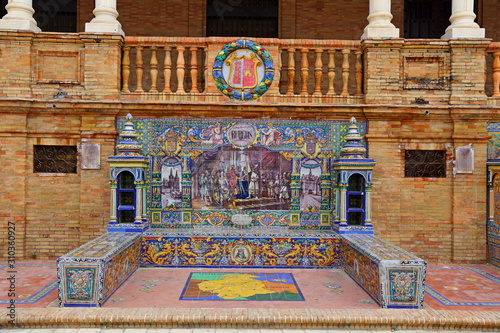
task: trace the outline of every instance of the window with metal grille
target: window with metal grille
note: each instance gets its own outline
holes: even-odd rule
[[[39,173],[77,173],[77,146],[63,146],[41,145],[34,145],[34,172]]]
[[[77,0],[33,0],[33,9],[35,10],[34,17],[37,22],[38,27],[43,31],[54,32],[76,32],[77,6]]]
[[[207,36],[220,36],[233,37],[242,36],[253,37],[274,38],[278,37],[278,0],[207,0],[207,17],[206,32]]]
[[[404,5],[404,38],[433,38],[437,39],[444,35],[446,29],[450,23],[449,19],[451,15],[451,0],[405,0]]]
[[[405,177],[418,177],[441,178],[446,178],[446,150],[405,150]]]

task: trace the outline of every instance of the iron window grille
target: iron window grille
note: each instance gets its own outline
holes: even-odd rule
[[[446,150],[405,150],[405,177],[416,177],[439,178],[446,178]]]
[[[34,145],[34,173],[77,173],[77,146],[65,146],[43,145]]]

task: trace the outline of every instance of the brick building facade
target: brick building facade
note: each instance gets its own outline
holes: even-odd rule
[[[370,14],[375,12],[367,0],[342,1],[278,1],[277,34],[272,38],[254,38],[269,51],[276,67],[274,82],[265,95],[253,101],[234,101],[220,93],[212,79],[212,64],[218,52],[228,43],[243,36],[211,37],[207,35],[207,3],[200,1],[118,1],[116,7],[124,34],[85,27],[94,17],[92,11],[107,2],[81,0],[77,5],[75,33],[38,32],[26,25],[17,28],[0,24],[0,97],[1,220],[0,244],[7,245],[7,224],[15,223],[17,257],[55,258],[105,232],[110,215],[109,168],[107,157],[113,155],[117,136],[116,119],[130,113],[137,118],[225,118],[312,121],[347,120],[353,116],[369,125],[366,137],[370,158],[376,161],[372,199],[375,234],[427,260],[438,262],[485,262],[498,255],[497,247],[488,247],[487,225],[498,225],[493,172],[488,177],[488,163],[494,165],[496,154],[490,130],[499,119],[500,46],[498,33],[500,4],[493,0],[476,1],[477,20],[486,34],[477,38],[479,27],[472,27],[471,35],[427,39],[405,38],[405,6],[412,1],[392,1],[392,33],[400,29],[397,35],[360,39]],[[76,172],[39,172],[36,167],[35,150],[37,146],[76,146],[78,151]],[[444,151],[444,175],[419,176],[405,174],[410,152],[419,151]],[[470,146],[474,148],[473,173],[456,173],[457,147]],[[99,167],[83,168],[82,147],[86,144],[99,144]],[[228,1],[221,8],[229,13],[234,9]],[[489,242],[498,245],[498,238],[491,236]]]

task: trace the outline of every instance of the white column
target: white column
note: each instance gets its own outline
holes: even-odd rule
[[[136,215],[134,223],[136,224],[138,223],[142,223],[142,186],[141,184],[137,184],[136,187],[136,202],[135,206],[136,210]]]
[[[117,206],[116,199],[117,201],[116,194],[116,187],[112,187],[111,190],[110,210],[110,223],[114,224],[118,222],[117,217]]]
[[[117,18],[119,15],[116,9],[116,0],[95,0],[95,8],[93,12],[95,18],[91,20],[91,22],[85,24],[85,32],[113,33],[121,34],[124,35],[121,25]]]
[[[343,187],[340,191],[340,225],[341,227],[346,226],[348,226],[347,219],[347,214],[346,205],[347,195],[346,197],[347,192],[345,187]]]
[[[394,26],[391,22],[393,16],[391,13],[391,0],[369,0],[369,14],[367,18],[369,24],[365,27],[363,35],[362,34],[361,39],[372,38],[399,38],[399,29]]]
[[[28,30],[36,32],[40,32],[41,30],[37,25],[37,23],[33,17],[34,12],[35,12],[32,6],[32,0],[9,0],[6,6],[7,13],[0,21],[0,30]]]
[[[476,16],[474,12],[474,0],[452,0],[452,13],[449,19],[451,23],[446,30],[445,34],[441,37],[442,39],[461,38],[485,38],[485,29],[480,27],[474,20]]]

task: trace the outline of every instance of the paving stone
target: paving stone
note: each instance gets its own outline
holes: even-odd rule
[[[83,328],[79,329],[77,333],[101,333],[102,329],[98,328]]]

